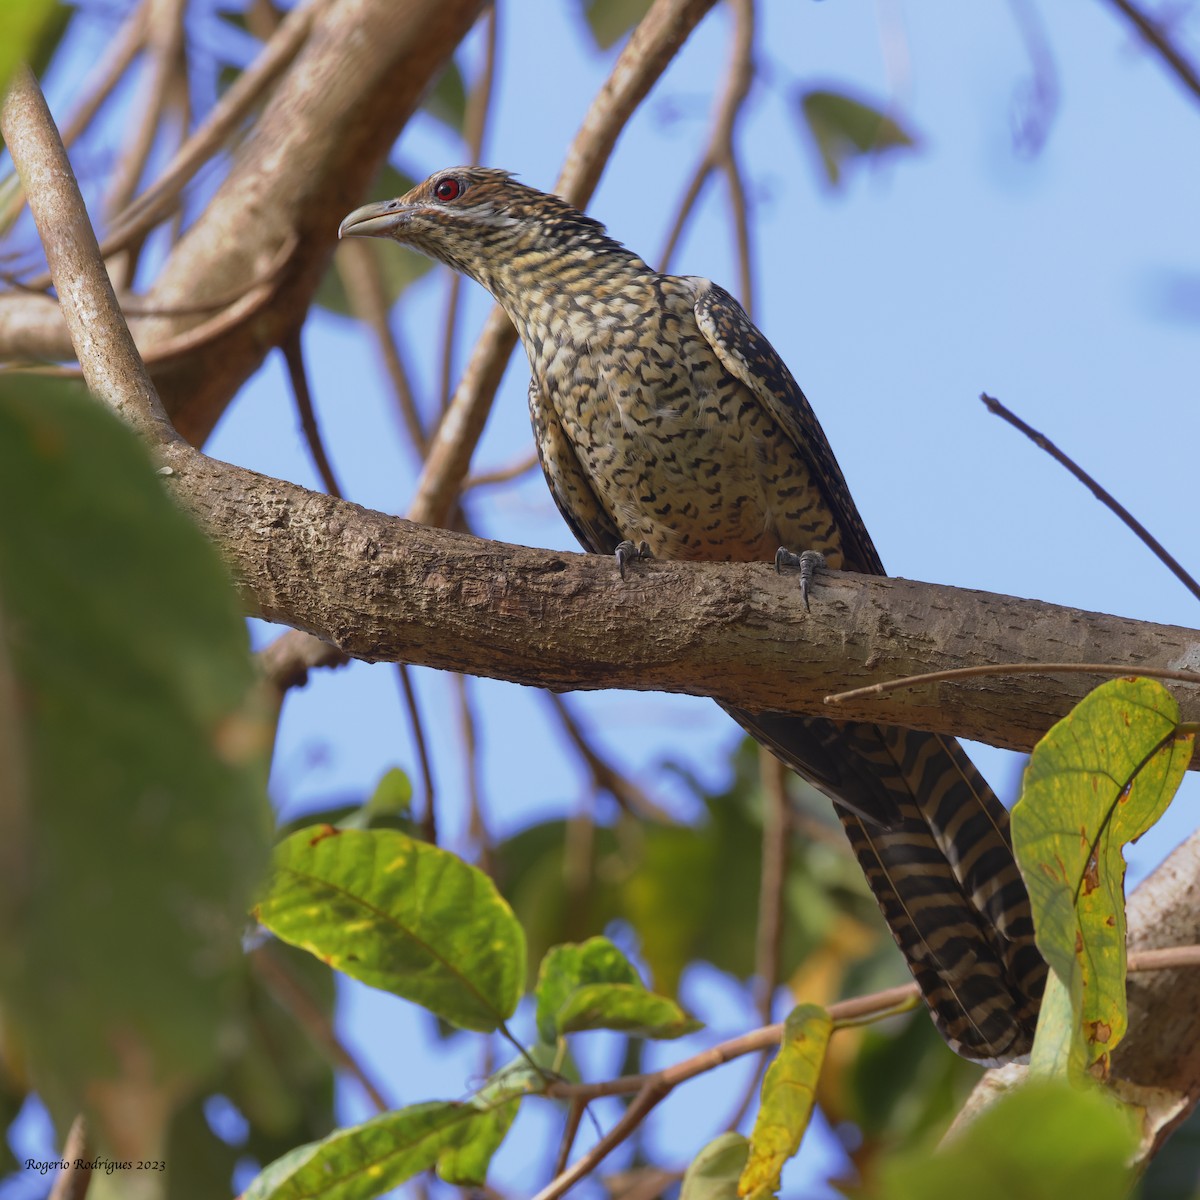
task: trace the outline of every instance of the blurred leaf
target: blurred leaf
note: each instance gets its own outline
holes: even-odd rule
[[[325,1135],[333,1126],[333,1071],[325,1054],[316,1043],[301,1015],[332,1027],[336,991],[332,972],[327,965],[306,952],[274,939],[265,939],[246,957],[245,1020],[248,1032],[246,1043],[229,1067],[219,1086],[250,1123],[253,1153],[266,1162],[301,1142]]]
[[[7,92],[9,79],[19,63],[28,62],[35,74],[40,76],[46,69],[71,19],[72,11],[57,0],[20,0],[20,3],[6,3],[0,11],[0,98]]]
[[[412,1000],[462,1028],[491,1032],[512,1014],[524,988],[525,937],[511,910],[485,874],[448,852],[392,830],[341,830],[324,825],[296,833],[275,848],[273,876],[255,911],[259,920],[284,940],[302,947],[353,978]]]
[[[732,788],[715,795],[698,795],[705,813],[694,827],[619,819],[615,827],[598,827],[590,841],[591,858],[582,864],[573,856],[568,870],[566,825],[562,820],[531,826],[496,847],[496,873],[526,932],[534,961],[555,944],[581,941],[606,929],[613,920],[625,921],[635,930],[656,991],[674,995],[684,968],[699,958],[743,979],[755,971],[753,939],[745,934],[758,920],[758,878],[762,838],[758,751],[748,739],[735,758],[736,777]],[[792,864],[785,890],[786,917],[781,957],[786,971],[827,942],[834,922],[842,913],[867,926],[871,940],[885,938],[890,969],[904,973],[903,965],[851,853],[840,848],[840,832],[831,826],[833,841],[815,840],[807,830],[797,830],[791,849]],[[849,981],[850,953],[861,950],[861,941],[840,947],[837,977]],[[797,787],[797,804],[807,804],[807,792]],[[828,818],[829,804],[821,798],[821,820]]]
[[[228,1195],[232,1191],[234,1170],[243,1152],[240,1148],[230,1145],[212,1131],[205,1116],[203,1098],[196,1096],[177,1112],[172,1120],[165,1158],[169,1165],[169,1200],[208,1200],[212,1197]]]
[[[462,134],[466,108],[466,90],[462,74],[456,62],[450,59],[425,97],[422,107],[425,111],[457,133]],[[396,192],[392,195],[399,195],[403,192]]]
[[[380,275],[386,304],[390,307],[406,288],[429,271],[434,266],[430,259],[410,248],[373,239],[358,239],[353,243],[359,253],[368,252],[374,257],[374,268]],[[329,311],[351,317],[356,315],[345,289],[335,261],[325,273],[314,297],[315,303]],[[417,182],[385,160],[363,204],[400,197],[412,189]]]
[[[652,0],[583,0],[583,12],[595,44],[600,50],[608,50],[643,18],[650,8]]]
[[[557,946],[550,950],[542,960],[535,992],[538,1033],[543,1042],[553,1043],[562,1032],[558,1016],[568,998],[578,987],[598,983],[613,983],[641,985],[636,970],[623,953],[606,937],[594,937],[582,943]]]
[[[715,1138],[703,1148],[685,1171],[678,1200],[739,1200],[738,1182],[747,1161],[750,1143],[746,1137],[736,1132],[726,1132]]]
[[[0,981],[6,1017],[51,1108],[67,1120],[88,1096],[101,1133],[114,1109],[135,1106],[146,1138],[189,1084],[213,1070],[229,1031],[246,911],[265,864],[271,817],[265,787],[270,720],[250,707],[257,695],[245,624],[227,574],[210,543],[167,494],[138,438],[83,390],[44,380],[10,375],[0,382],[0,633],[19,697],[15,718],[1,721],[10,744],[5,766],[22,779],[0,793]]]
[[[488,1163],[502,1141],[516,1113],[519,1101],[513,1098],[486,1108],[470,1103],[432,1102],[410,1106],[340,1131],[319,1142],[297,1148],[266,1168],[243,1194],[243,1200],[368,1200],[435,1166],[444,1181],[464,1185],[483,1184]]]
[[[1089,1200],[1126,1200],[1134,1180],[1126,1164],[1138,1143],[1130,1114],[1097,1088],[1078,1089],[1060,1080],[1032,1080],[996,1101],[958,1136],[932,1154],[927,1151],[915,1152],[882,1164],[879,1184],[866,1190],[868,1195],[883,1200],[1024,1200],[1058,1200],[1079,1195]]]
[[[868,104],[840,92],[816,89],[798,91],[796,97],[802,116],[819,152],[829,182],[834,186],[840,185],[842,165],[853,158],[880,154],[897,149],[915,147],[916,140],[892,118]]]
[[[739,1193],[754,1200],[777,1194],[783,1166],[797,1151],[812,1114],[815,1090],[832,1030],[832,1022],[826,1010],[816,1005],[800,1005],[787,1018],[780,1050],[768,1068],[763,1080],[760,1106],[751,1136],[749,1156],[739,1183]]]
[[[1026,770],[1022,795],[1013,812],[1013,844],[1032,899],[1038,946],[1067,991],[1042,1007],[1033,1060],[1044,1069],[1065,1069],[1079,1028],[1086,1039],[1088,1062],[1108,1053],[1126,1033],[1125,980],[1124,844],[1142,835],[1162,814],[1177,789],[1191,756],[1192,737],[1177,735],[1178,707],[1166,689],[1153,680],[1115,679],[1096,688],[1038,742]]]

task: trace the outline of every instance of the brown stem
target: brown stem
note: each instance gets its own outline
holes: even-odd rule
[[[1018,417],[999,401],[985,393],[980,398],[990,412],[1001,417],[1022,432],[1092,491],[1094,495],[1123,521],[1184,585],[1196,598],[1200,600],[1200,585],[1156,539],[1104,488],[1045,436]]]
[[[344,494],[336,477],[324,445],[313,402],[302,349],[302,329],[298,327],[282,340],[280,347],[285,359],[292,391],[305,440],[324,486],[329,495],[342,498]]]

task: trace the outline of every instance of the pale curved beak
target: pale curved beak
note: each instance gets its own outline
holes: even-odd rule
[[[363,236],[387,237],[394,236],[399,229],[408,223],[411,211],[400,199],[363,205],[345,217],[339,226],[338,237]]]

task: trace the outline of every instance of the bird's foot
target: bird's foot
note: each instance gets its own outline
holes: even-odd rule
[[[625,539],[619,543],[615,549],[615,555],[621,577],[624,581],[626,574],[626,565],[631,562],[648,561],[652,559],[653,555],[647,542],[643,541],[636,543]]]
[[[784,567],[798,567],[800,574],[800,589],[805,608],[809,610],[809,593],[816,569],[825,567],[826,561],[824,555],[814,550],[807,550],[798,554],[784,547],[780,547],[776,552],[774,559],[776,571],[781,573]]]

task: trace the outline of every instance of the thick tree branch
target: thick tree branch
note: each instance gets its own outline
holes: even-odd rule
[[[320,636],[356,658],[401,661],[561,690],[617,687],[708,695],[749,708],[775,708],[938,730],[1025,751],[1096,682],[1084,675],[998,677],[892,693],[826,707],[826,694],[900,675],[984,662],[1093,661],[1138,667],[1200,669],[1200,633],[1013,598],[901,580],[825,572],[818,576],[811,613],[804,610],[794,579],[764,564],[645,563],[620,582],[609,558],[538,551],[421,526],[208,459],[179,445],[163,452],[182,499],[222,549],[253,612]],[[1200,688],[1174,684],[1186,720],[1200,720]]]
[[[134,333],[148,360],[156,361],[155,348],[167,341],[186,350],[155,366],[154,380],[178,428],[192,441],[202,441],[244,380],[257,369],[268,350],[300,323],[332,252],[339,218],[358,203],[400,129],[417,106],[430,80],[474,22],[484,0],[320,0],[306,41],[241,148],[226,180],[171,254],[148,298],[156,309],[191,309],[215,295],[224,295],[258,277],[283,249],[288,254],[269,305],[254,307],[208,337],[179,342],[196,322],[195,316],[156,317],[136,322]],[[0,350],[55,359],[70,354],[65,328],[54,301],[37,294],[0,294]]]

